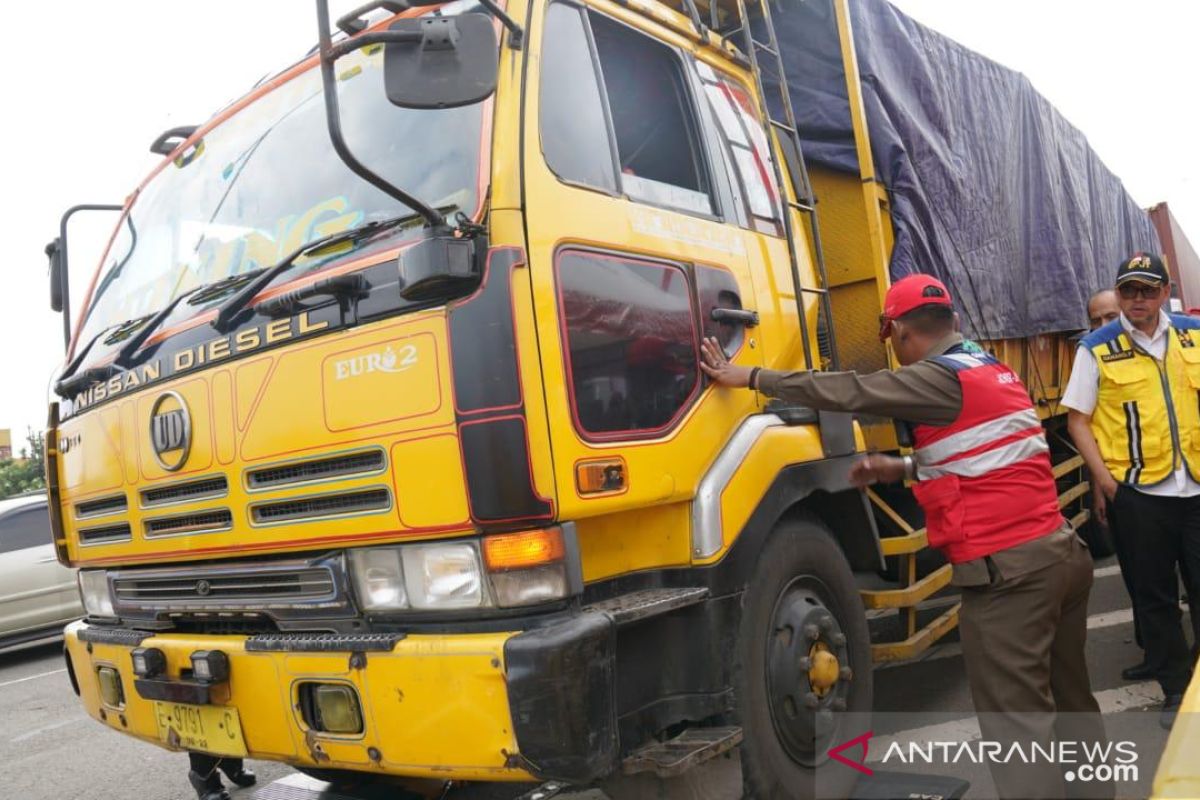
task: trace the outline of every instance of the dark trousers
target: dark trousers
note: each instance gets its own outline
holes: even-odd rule
[[[1085,655],[1088,598],[1093,578],[1093,563],[1085,544],[1074,536],[1060,561],[1026,574],[1007,579],[997,575],[989,585],[963,588],[960,632],[966,671],[984,740],[1021,743],[1027,750],[1033,742],[1047,747],[1053,739],[1102,743],[1107,741],[1100,710],[1091,690]],[[1059,766],[1042,762],[1034,764],[988,764],[1000,798],[1113,797],[1112,783],[1074,784],[1065,781]]]
[[[1135,587],[1135,566],[1133,560],[1135,542],[1125,528],[1122,527],[1116,513],[1115,502],[1110,502],[1108,514],[1109,524],[1115,546],[1116,554],[1122,578],[1131,602],[1135,640],[1139,648],[1144,648],[1139,610]]]
[[[1134,571],[1135,615],[1139,616],[1147,664],[1154,670],[1164,694],[1182,694],[1190,679],[1193,660],[1182,628],[1179,602],[1177,568],[1181,566],[1186,580],[1200,576],[1200,496],[1190,498],[1162,497],[1147,494],[1123,485],[1118,490],[1114,503],[1120,532],[1130,538]],[[1200,587],[1192,585],[1186,587],[1190,598],[1200,596]]]

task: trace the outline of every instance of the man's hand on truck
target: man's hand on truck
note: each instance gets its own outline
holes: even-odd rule
[[[719,385],[732,388],[755,387],[751,385],[751,379],[756,370],[752,368],[735,365],[730,362],[716,338],[712,337],[705,337],[701,343],[702,361],[700,365],[704,372]]]
[[[728,359],[718,341],[712,337],[706,337],[701,344],[702,360],[701,367],[718,385],[733,388],[754,387],[757,369],[733,365]],[[879,482],[894,482],[903,479],[907,472],[905,459],[874,453],[853,464],[849,477],[851,484],[860,488]]]

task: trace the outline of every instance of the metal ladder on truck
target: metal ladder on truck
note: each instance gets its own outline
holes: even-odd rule
[[[761,121],[765,129],[777,136],[791,176],[795,199],[788,199],[782,168],[777,158],[771,158],[776,183],[786,210],[783,215],[806,370],[823,366],[815,363],[808,333],[805,295],[817,295],[820,299],[817,332],[819,354],[833,371],[839,369],[838,350],[834,333],[831,299],[821,240],[814,194],[804,158],[770,6],[770,0],[737,0],[741,28],[723,36],[727,41],[741,33],[741,48],[749,62],[762,104]],[[817,274],[818,286],[805,286],[802,281],[796,233],[794,229],[792,210],[807,217]],[[766,36],[766,42],[755,37],[750,11],[756,12]],[[784,113],[783,120],[773,117],[771,99],[777,99]],[[764,75],[769,75],[775,82],[775,98],[770,97]],[[765,70],[760,55],[769,59],[769,69]]]

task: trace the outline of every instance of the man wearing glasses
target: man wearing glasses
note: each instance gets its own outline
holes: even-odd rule
[[[1160,725],[1171,728],[1192,671],[1192,660],[1181,624],[1176,566],[1181,565],[1184,576],[1200,574],[1200,388],[1200,321],[1183,315],[1168,315],[1163,309],[1169,298],[1169,276],[1160,257],[1139,252],[1119,267],[1115,283],[1121,309],[1120,317],[1082,338],[1062,404],[1069,409],[1068,428],[1093,477],[1094,488],[1108,502],[1122,532],[1132,543],[1134,604],[1139,618],[1147,666],[1161,686],[1164,696]],[[1187,586],[1190,597],[1200,596],[1200,587]]]

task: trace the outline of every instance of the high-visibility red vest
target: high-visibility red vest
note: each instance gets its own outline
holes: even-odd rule
[[[931,359],[955,372],[962,386],[962,408],[957,420],[946,426],[916,425],[913,429],[917,476],[913,491],[925,513],[928,544],[940,548],[953,564],[993,554],[1051,533],[1063,524],[1045,433],[1025,387],[1013,371],[990,355],[968,352],[958,347]]]

